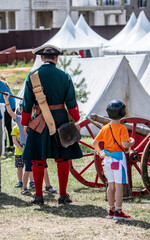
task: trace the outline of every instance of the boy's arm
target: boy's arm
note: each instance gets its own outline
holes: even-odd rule
[[[129,141],[122,142],[122,146],[125,148],[127,148],[131,147],[135,144],[135,140],[131,137],[130,136],[130,141],[128,142]]]
[[[23,149],[17,140],[16,136],[12,136],[12,139],[14,144],[19,150],[23,151]]]
[[[95,138],[93,141],[93,146],[97,154],[99,155],[101,150],[99,146],[99,140],[98,142]]]
[[[3,95],[6,107],[7,111],[11,117],[12,117],[15,122],[16,119],[16,115],[12,110],[10,106],[9,101],[10,94],[6,94],[8,95]]]

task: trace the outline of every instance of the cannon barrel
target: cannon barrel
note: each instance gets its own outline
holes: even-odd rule
[[[99,127],[98,125],[94,124],[93,120],[94,121],[99,122],[99,123],[106,124],[110,122],[111,120],[111,119],[95,114],[91,114],[90,117],[93,121],[91,121],[92,123],[98,127]],[[136,133],[143,136],[147,136],[150,132],[150,128],[142,126],[136,126]],[[124,124],[130,132],[131,130],[132,132],[132,124],[128,123],[124,123]],[[89,120],[90,122],[90,119]]]

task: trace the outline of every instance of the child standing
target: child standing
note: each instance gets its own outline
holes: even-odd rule
[[[14,126],[11,133],[13,142],[15,147],[15,153],[14,151],[15,159],[15,167],[17,168],[17,172],[18,182],[19,183],[15,184],[15,187],[19,187],[21,188],[23,184],[22,178],[23,176],[23,169],[24,163],[22,159],[21,159],[23,148],[20,144],[20,134],[19,129],[17,124],[16,126]]]
[[[124,117],[126,113],[125,108],[125,104],[118,100],[112,100],[108,105],[106,110],[111,121],[110,123],[102,127],[102,128],[94,140],[93,145],[97,154],[104,158],[104,164],[107,177],[108,181],[107,196],[109,207],[109,213],[108,218],[112,219],[112,218],[117,220],[126,219],[130,218],[131,216],[126,214],[122,211],[123,193],[123,184],[128,184],[127,166],[125,152],[126,148],[128,148],[134,145],[135,141],[133,138],[129,137],[128,131],[126,127],[120,123],[120,119]],[[104,142],[104,150],[100,149],[99,142]]]

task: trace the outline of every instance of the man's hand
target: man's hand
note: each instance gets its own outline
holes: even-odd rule
[[[24,132],[27,137],[28,133],[28,129],[29,131],[28,126],[24,126]]]

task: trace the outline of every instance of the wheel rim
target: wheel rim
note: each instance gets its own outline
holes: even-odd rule
[[[85,165],[80,168],[77,169],[76,164],[76,160],[74,161],[70,160],[70,171],[75,178],[81,183],[86,186],[95,188],[104,187],[105,185],[106,178],[104,174],[102,172],[103,170],[102,161],[100,162],[98,167],[102,169],[100,176],[97,172],[95,168],[94,155],[94,149],[92,145],[84,141],[84,139],[81,139],[79,142],[81,145],[88,149],[88,151],[87,153],[83,153],[83,162],[86,157],[86,160]],[[92,139],[95,137],[89,126],[90,122],[87,120],[84,121],[80,123],[80,128],[81,128],[85,127],[89,133]],[[93,171],[95,171],[93,174],[92,179],[91,177],[89,181],[89,176],[88,172],[93,166]]]
[[[149,140],[144,150],[141,160],[141,173],[143,181],[144,184],[146,188],[149,192],[150,194],[150,142]]]

